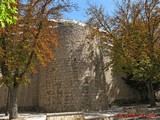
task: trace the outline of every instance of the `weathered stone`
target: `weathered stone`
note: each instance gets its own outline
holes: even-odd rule
[[[57,113],[47,114],[47,120],[85,120],[82,112],[72,112],[68,113]]]
[[[34,110],[38,110],[44,112],[55,112],[78,111],[100,111],[108,109],[108,103],[112,103],[116,99],[138,99],[137,91],[132,89],[125,84],[118,76],[111,74],[111,68],[107,71],[104,70],[104,65],[109,58],[103,54],[103,50],[99,47],[100,42],[96,38],[91,40],[86,37],[89,33],[89,29],[81,24],[76,23],[72,22],[59,22],[57,28],[55,28],[58,34],[58,42],[61,47],[59,48],[55,48],[55,55],[56,61],[52,61],[49,65],[44,68],[38,68],[37,73],[30,77],[34,80],[31,84],[26,87],[22,87],[19,91],[18,102],[19,107],[24,108],[30,108]],[[6,103],[6,94],[7,90],[3,88],[0,88],[0,108],[4,108]]]

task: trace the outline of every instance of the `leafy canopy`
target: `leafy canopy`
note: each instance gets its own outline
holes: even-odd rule
[[[121,3],[116,2],[116,8],[117,8],[114,12],[113,16],[110,16],[106,13],[104,11],[102,7],[99,7],[90,5],[90,8],[88,9],[88,13],[90,17],[88,24],[94,27],[94,31],[96,30],[98,37],[100,37],[108,44],[105,44],[106,49],[109,49],[110,61],[109,65],[112,65],[113,71],[117,73],[127,74],[131,74],[133,76],[132,80],[146,81],[146,80],[150,79],[154,82],[157,82],[160,78],[160,41],[160,7],[159,9],[160,1],[158,0],[141,0],[132,2],[131,0],[122,0]],[[99,32],[99,29],[101,29],[106,32]]]
[[[57,23],[53,22],[48,19],[53,19],[60,18],[62,13],[62,12],[71,10],[72,7],[75,7],[67,0],[55,0],[57,1],[51,0],[23,0],[23,1],[19,3],[17,7],[18,9],[17,21],[16,24],[10,25],[5,27],[5,29],[1,30],[0,33],[0,40],[1,38],[0,47],[0,62],[2,74],[2,79],[1,81],[6,85],[10,87],[12,87],[16,85],[17,84],[24,84],[28,83],[29,79],[25,75],[28,73],[33,73],[37,70],[36,69],[38,66],[43,67],[53,60],[55,59],[54,52],[54,47],[58,47],[55,30]]]
[[[5,24],[11,24],[15,23],[17,19],[16,14],[18,13],[17,9],[18,10],[16,6],[15,5],[17,4],[15,0],[0,0],[0,23],[2,28],[3,28],[7,25]]]

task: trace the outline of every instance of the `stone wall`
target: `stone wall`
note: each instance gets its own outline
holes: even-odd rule
[[[104,70],[106,83],[106,88],[108,99],[108,103],[111,104],[117,102],[125,103],[125,101],[127,105],[128,103],[126,102],[133,102],[140,101],[140,96],[137,90],[134,89],[128,86],[121,78],[123,75],[119,73],[112,73],[112,68],[110,67]],[[101,48],[100,46],[101,53],[100,51],[102,58],[100,59],[102,59],[105,66],[106,68],[106,65],[109,61],[110,63],[110,54],[108,50],[106,50],[105,45],[106,43],[102,41],[101,43],[100,41]]]
[[[6,93],[7,95],[7,89],[4,87],[0,87],[0,108],[4,108],[6,103],[7,98]]]
[[[46,119],[47,118],[46,120],[86,120],[84,119],[84,115],[83,112],[68,112],[66,113],[50,113],[46,115]]]
[[[39,71],[41,76],[40,79],[39,100],[39,106],[50,112],[75,111],[85,110],[86,111],[91,110],[93,111],[103,109],[107,109],[107,104],[108,104],[107,100],[105,84],[105,79],[103,79],[104,74],[101,71],[101,62],[99,56],[99,52],[96,46],[96,41],[91,41],[86,38],[88,31],[85,27],[76,24],[70,23],[66,23],[62,24],[59,24],[58,31],[60,36],[59,43],[61,46],[61,48],[56,49],[55,55],[56,57],[56,61],[52,62],[49,66]]]
[[[18,105],[22,111],[23,110],[24,110],[25,107],[26,109],[27,110],[32,110],[32,111],[36,108],[37,104],[37,97],[38,93],[37,84],[36,78],[32,83],[27,86],[20,86],[20,88],[18,92]],[[8,91],[6,87],[0,87],[0,111],[6,110],[5,109],[5,108],[7,101],[7,93]]]
[[[89,34],[89,29],[81,24],[70,22],[59,22],[59,23],[56,29],[59,37],[58,42],[61,47],[55,49],[55,54],[56,60],[52,62],[44,68],[38,68],[38,73],[31,76],[33,78],[33,82],[28,86],[19,90],[19,98],[18,96],[19,107],[30,108],[36,108],[45,112],[60,112],[83,111],[93,111],[106,110],[108,107],[108,103],[112,103],[116,99],[137,99],[138,95],[136,91],[130,88],[118,77],[112,76],[111,71],[112,70],[104,71],[104,65],[106,61],[106,56],[103,55],[101,50],[98,46],[99,43],[97,39],[90,40],[85,37]],[[0,108],[4,107],[6,99],[4,93],[6,93],[6,89],[0,88]]]

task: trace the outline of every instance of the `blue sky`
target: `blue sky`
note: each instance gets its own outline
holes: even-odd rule
[[[66,12],[63,16],[64,19],[72,19],[77,20],[83,22],[85,22],[87,19],[87,15],[85,14],[87,7],[88,9],[87,1],[92,4],[96,5],[100,5],[102,4],[107,12],[110,14],[111,14],[114,9],[114,4],[113,0],[69,0],[73,3],[78,4],[79,9],[78,11],[74,11],[67,13]]]

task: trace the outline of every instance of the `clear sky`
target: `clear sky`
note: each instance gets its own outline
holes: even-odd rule
[[[88,7],[88,3],[87,5],[88,1],[90,4],[99,5],[103,5],[106,11],[110,14],[111,14],[114,9],[114,4],[113,0],[70,0],[71,2],[77,4],[79,8],[78,9],[80,10],[76,11],[74,9],[74,11],[67,13],[66,12],[63,16],[64,19],[70,19],[77,20],[83,22],[85,22],[87,19],[87,15],[85,13]]]

